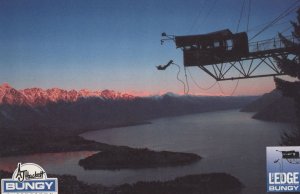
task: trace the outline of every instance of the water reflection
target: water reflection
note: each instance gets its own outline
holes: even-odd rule
[[[132,170],[128,169],[124,170],[94,170],[86,171],[77,164],[79,160],[96,152],[78,152],[39,154],[27,156],[0,158],[0,169],[9,170],[14,170],[19,162],[34,162],[40,164],[48,173],[63,174],[71,174],[77,176],[79,180],[91,183],[99,183],[105,185],[117,185],[125,183],[133,183],[139,181],[166,180],[170,180],[176,177],[191,174],[218,172],[223,172],[228,173],[238,178],[247,187],[241,192],[244,194],[261,193],[265,193],[266,169],[265,153],[266,146],[274,146],[279,144],[282,131],[293,127],[286,124],[279,123],[265,122],[252,119],[252,114],[235,111],[222,111],[154,120],[151,125],[144,125],[111,129],[95,131],[83,134],[83,137],[105,143],[116,145],[126,145],[134,147],[146,147],[156,150],[163,150],[178,151],[196,153],[204,158],[200,161],[187,166]]]

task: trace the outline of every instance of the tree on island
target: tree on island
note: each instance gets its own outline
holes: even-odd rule
[[[296,128],[290,133],[284,133],[282,136],[282,144],[290,146],[295,145],[300,145],[300,7],[297,12],[298,16],[297,17],[297,22],[290,22],[293,26],[294,30],[292,33],[295,41],[291,41],[279,33],[279,37],[286,47],[290,47],[294,48],[292,53],[296,57],[292,59],[287,56],[273,57],[276,61],[279,68],[286,74],[292,77],[298,79],[294,82],[285,80],[278,78],[274,78],[275,83],[277,88],[282,92],[283,96],[289,97],[294,99],[295,106],[296,112]]]

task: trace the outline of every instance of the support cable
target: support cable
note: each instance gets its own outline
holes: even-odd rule
[[[245,3],[246,0],[243,0],[241,9],[239,18],[238,23],[236,30],[236,32],[238,32],[240,24],[241,19],[244,11]]]
[[[255,30],[259,29],[264,26],[270,23],[270,22],[271,21],[267,22],[254,26],[247,30],[247,32],[257,31]],[[288,21],[284,21],[273,25],[273,26],[277,26],[285,24],[290,23],[290,20],[286,20]]]
[[[204,90],[208,90],[214,87],[217,83],[217,82],[216,80],[213,84],[206,88],[201,87],[196,81],[193,77],[190,71],[189,70],[188,68],[187,70],[190,76],[192,81],[199,89]]]
[[[204,18],[203,19],[201,23],[201,24],[205,24],[204,23],[212,12],[215,7],[216,4],[218,0],[214,0],[211,7],[210,8],[208,12]],[[199,29],[198,27],[197,31]],[[200,24],[199,26],[201,26]]]
[[[248,12],[247,23],[246,31],[248,34],[250,20],[251,8],[251,0],[249,0],[248,8]]]
[[[248,32],[250,18],[251,6],[251,0],[249,0],[248,9],[247,24],[246,29],[247,34]],[[242,12],[243,12],[245,6],[245,2],[246,0],[243,1],[243,2],[241,11],[239,20],[237,28],[237,32],[238,32],[240,21],[242,16]],[[239,85],[239,78],[236,82],[235,86],[230,95],[231,96],[233,96]],[[242,63],[244,62],[240,63],[240,64],[242,68]]]
[[[234,88],[230,96],[233,96],[235,92],[238,87],[240,79],[238,79]]]
[[[202,14],[204,9],[200,9],[200,10],[197,15],[192,24],[190,30],[189,28],[188,34],[192,32],[196,25],[199,20],[199,19]],[[206,6],[203,4],[205,3],[208,1],[204,1],[204,3],[203,2],[202,0],[202,7]]]
[[[220,83],[218,82],[217,83],[220,91],[224,96],[225,94]]]
[[[297,9],[298,9],[299,6],[295,7],[300,1],[300,0],[298,0],[295,2],[282,13],[271,22],[267,25],[261,30],[252,37],[249,41],[253,40],[255,38],[263,32],[272,26],[280,20],[287,16],[291,13],[292,13]]]

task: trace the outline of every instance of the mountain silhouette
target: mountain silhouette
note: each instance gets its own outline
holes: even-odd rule
[[[253,117],[253,118],[261,120],[280,122],[295,122],[296,120],[295,108],[293,99],[286,97],[282,96],[281,92],[277,90],[274,90],[269,93],[266,93],[256,100],[250,103],[241,109],[242,112],[256,112]]]
[[[72,90],[69,91],[57,88],[45,90],[38,88],[32,88],[21,90],[17,90],[7,84],[0,85],[0,125],[3,127],[20,129],[25,128],[69,129],[68,131],[80,132],[88,130],[93,130],[142,123],[152,119],[171,116],[175,116],[219,110],[234,109],[240,108],[248,103],[256,97],[218,97],[214,96],[208,97],[187,95],[183,96],[166,94],[158,97],[139,97],[110,90],[98,91],[78,90],[80,91]]]

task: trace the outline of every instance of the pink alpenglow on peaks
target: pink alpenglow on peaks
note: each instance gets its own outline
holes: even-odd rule
[[[5,83],[0,86],[0,105],[3,104],[18,105],[37,106],[46,105],[47,103],[63,101],[64,102],[74,102],[82,98],[87,98],[91,97],[100,98],[104,100],[130,100],[136,98],[135,96],[126,93],[116,92],[112,90],[92,91],[84,89],[78,90],[66,90],[58,88],[53,88],[44,90],[40,88],[30,88],[19,90],[13,89],[9,84]]]

